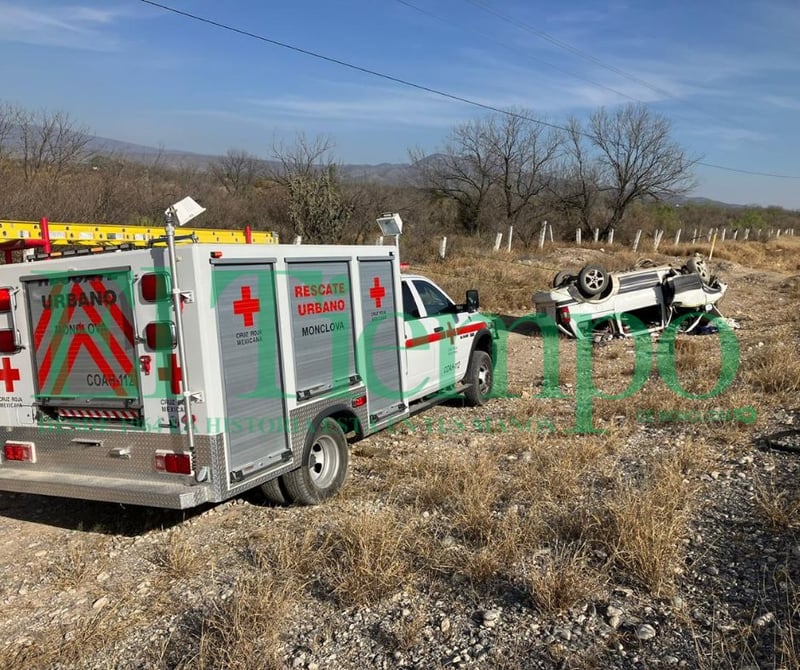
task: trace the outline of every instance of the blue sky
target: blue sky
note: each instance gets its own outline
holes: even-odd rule
[[[253,33],[495,107],[525,107],[538,118],[561,125],[571,115],[582,119],[598,108],[642,101],[672,122],[675,139],[692,155],[725,167],[800,177],[800,4],[795,0],[592,1],[498,0],[301,0],[290,2],[232,0],[163,0],[163,4]],[[333,138],[335,159],[349,163],[407,162],[409,147],[435,152],[453,126],[486,113],[481,110],[176,15],[136,0],[0,0],[1,100],[32,109],[64,110],[97,135],[141,144],[204,153],[222,153],[234,147],[268,158],[275,142],[291,143],[297,131]],[[696,194],[732,203],[774,205],[800,210],[800,180],[746,175],[698,165]]]

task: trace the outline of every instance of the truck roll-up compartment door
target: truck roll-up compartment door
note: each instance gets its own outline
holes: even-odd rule
[[[366,381],[370,423],[375,424],[405,410],[401,386],[401,365],[398,330],[398,308],[395,299],[392,258],[378,259],[359,259],[360,290],[363,327],[362,346],[366,360]]]
[[[43,418],[76,419],[84,418],[131,421],[140,417],[141,397],[136,352],[136,333],[133,311],[133,280],[130,267],[120,268],[106,268],[93,272],[46,273],[22,278],[29,313],[31,358],[34,366],[37,405],[43,410]]]
[[[210,419],[212,433],[219,429],[226,433],[231,483],[239,482],[249,476],[290,458],[285,406],[282,361],[277,314],[274,269],[273,263],[230,264],[215,263],[213,267],[213,294],[216,308],[223,381],[224,416]]]
[[[297,401],[303,401],[335,390],[345,390],[361,380],[356,371],[351,277],[348,262],[344,260],[328,260],[298,261],[287,262],[287,269],[292,335],[295,352],[295,370]]]

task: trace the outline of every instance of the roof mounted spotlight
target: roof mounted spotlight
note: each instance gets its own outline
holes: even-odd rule
[[[380,228],[382,235],[387,236],[399,236],[402,232],[403,223],[399,213],[383,213],[376,221]]]
[[[181,227],[197,216],[207,210],[190,197],[187,196],[165,210],[165,215],[172,218],[174,223]]]

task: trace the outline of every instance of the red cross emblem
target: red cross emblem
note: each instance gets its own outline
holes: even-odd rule
[[[0,381],[5,382],[5,392],[14,392],[14,382],[21,379],[19,369],[11,367],[11,362],[9,357],[3,357],[2,362],[2,368],[0,368]]]
[[[170,367],[158,367],[158,379],[161,381],[170,381],[170,389],[172,394],[177,395],[181,393],[182,371],[178,364],[177,354],[171,354]]]
[[[253,314],[260,311],[260,300],[256,298],[251,298],[251,289],[248,285],[241,287],[241,299],[233,302],[233,308],[234,314],[243,315],[244,327],[250,327],[254,325]]]
[[[382,286],[378,277],[374,277],[373,281],[373,285],[369,292],[369,296],[375,301],[376,308],[380,309],[382,306],[382,300],[386,294],[386,289]]]

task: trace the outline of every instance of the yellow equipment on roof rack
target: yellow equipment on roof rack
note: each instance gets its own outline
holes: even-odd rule
[[[0,220],[0,248],[13,249],[40,247],[45,239],[49,238],[50,245],[116,245],[126,243],[136,246],[147,246],[154,240],[161,240],[164,236],[164,227],[152,226],[49,222],[45,219],[39,222],[25,221],[8,221]],[[271,244],[279,243],[277,233],[267,231],[255,231],[247,227],[243,230],[199,228],[188,228],[182,227],[179,235],[194,236],[199,243],[248,243]]]

